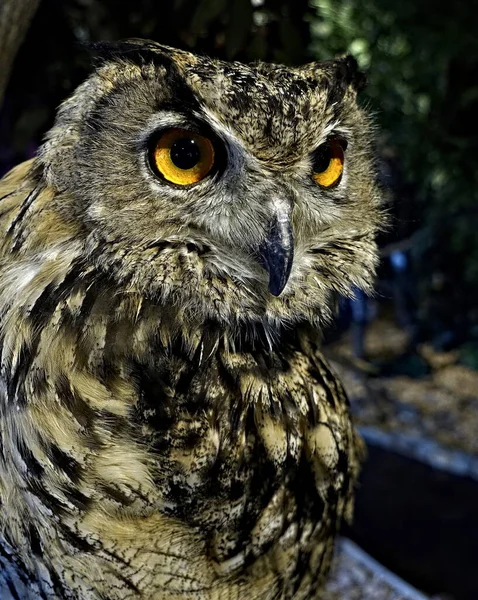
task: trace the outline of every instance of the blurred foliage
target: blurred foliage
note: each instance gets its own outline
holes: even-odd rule
[[[293,64],[352,52],[368,75],[369,85],[363,100],[374,112],[380,129],[381,151],[395,195],[393,211],[400,238],[414,233],[413,252],[419,285],[421,322],[427,335],[445,338],[443,345],[466,338],[478,320],[478,310],[475,299],[478,295],[478,184],[476,118],[478,111],[478,37],[476,33],[477,0],[455,0],[454,4],[440,0],[402,0],[398,4],[383,0],[172,0],[168,2],[137,0],[121,3],[111,0],[43,0],[16,64],[0,124],[0,142],[20,151],[31,138],[38,141],[53,119],[54,108],[89,71],[90,58],[84,43],[130,37],[143,37],[228,59],[273,61]]]
[[[416,206],[406,214],[419,223],[409,223],[410,232],[418,228],[413,249],[418,272],[421,318],[427,332],[445,344],[462,341],[478,317],[475,298],[478,291],[478,186],[476,116],[478,112],[478,40],[475,27],[478,4],[472,0],[449,3],[426,0],[403,0],[398,3],[376,0],[361,2],[350,0],[312,0],[316,13],[311,22],[312,50],[314,55],[326,58],[345,52],[353,53],[370,78],[367,92],[369,105],[374,111],[383,132],[383,142],[399,160],[405,181],[409,183],[408,198],[398,198],[402,202],[415,202]]]

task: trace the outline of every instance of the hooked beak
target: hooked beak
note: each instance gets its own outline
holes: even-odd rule
[[[275,202],[274,212],[274,216],[270,223],[268,235],[259,248],[259,258],[261,264],[269,274],[269,283],[268,288],[271,294],[278,296],[282,293],[288,281],[290,274],[293,261],[294,247],[293,236],[291,222],[291,208],[284,202]]]

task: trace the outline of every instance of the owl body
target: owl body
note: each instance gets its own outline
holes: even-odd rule
[[[319,327],[331,314],[334,293],[350,294],[355,285],[370,290],[376,259],[374,234],[381,221],[379,193],[375,183],[368,119],[355,102],[360,77],[350,58],[289,69],[277,65],[224,63],[139,40],[102,48],[104,57],[95,72],[60,108],[57,120],[35,159],[16,168],[0,182],[0,414],[2,458],[0,465],[0,589],[16,598],[119,599],[319,599],[340,520],[349,516],[361,452],[342,388],[319,351]]]

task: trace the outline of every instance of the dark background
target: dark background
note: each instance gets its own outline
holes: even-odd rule
[[[383,260],[378,279],[378,302],[374,310],[397,319],[410,333],[404,356],[388,365],[373,365],[390,376],[404,370],[412,377],[427,377],[427,368],[415,349],[424,342],[436,352],[454,352],[459,365],[478,369],[478,2],[474,0],[309,0],[125,0],[42,0],[16,58],[0,114],[0,174],[34,154],[46,130],[51,126],[57,106],[92,69],[88,43],[137,36],[225,59],[245,61],[267,60],[293,65],[352,52],[367,75],[368,85],[360,100],[375,114],[380,175],[388,190],[386,201],[392,225],[380,238]],[[394,570],[428,592],[449,591],[457,599],[478,599],[477,546],[470,539],[478,530],[478,483],[469,479],[437,474],[433,469],[372,449],[362,480],[355,529],[349,532],[359,543]],[[397,275],[389,258],[397,248],[406,259],[406,268]],[[355,314],[350,305],[343,310],[338,331],[346,330]],[[362,336],[368,324],[363,322],[357,333]]]

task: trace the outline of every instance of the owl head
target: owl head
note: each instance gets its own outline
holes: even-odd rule
[[[368,116],[355,100],[364,80],[351,57],[293,67],[262,63],[246,64],[221,62],[139,39],[99,47],[101,57],[95,71],[59,109],[56,121],[38,155],[36,166],[44,186],[53,191],[49,207],[73,227],[83,260],[120,289],[137,293],[157,303],[179,307],[188,315],[229,325],[245,323],[294,324],[302,321],[315,322],[329,315],[331,296],[338,292],[349,296],[354,288],[370,289],[377,258],[374,236],[380,221],[380,196],[375,177],[371,128]]]

